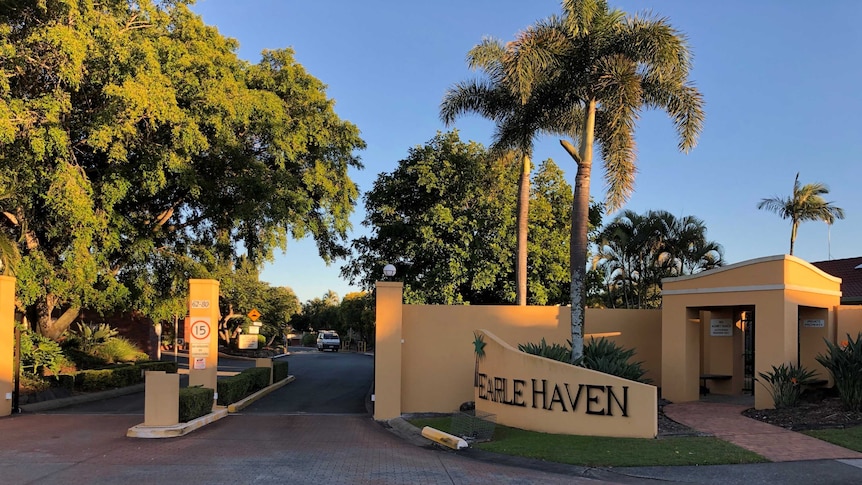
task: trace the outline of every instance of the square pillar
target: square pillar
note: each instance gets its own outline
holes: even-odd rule
[[[376,282],[376,325],[375,362],[374,419],[379,421],[392,419],[401,416],[402,366],[402,302],[403,284],[399,282]]]
[[[219,281],[207,279],[189,279],[189,386],[200,386],[214,390],[217,400],[218,332],[220,318],[219,307]]]
[[[179,410],[179,373],[167,373],[163,371],[146,371],[145,376],[145,395],[144,426],[172,426],[178,424]]]
[[[662,398],[675,402],[699,401],[699,374],[701,361],[700,354],[701,330],[700,313],[695,309],[691,309],[681,305],[667,304],[673,297],[666,297],[662,312],[662,383],[661,394]]]
[[[255,358],[255,367],[262,368],[269,368],[269,385],[273,385],[273,372],[272,370],[273,366],[273,362],[271,358]]]
[[[15,343],[14,336],[15,285],[16,279],[10,276],[0,276],[0,416],[7,416],[11,414],[12,408],[12,402],[11,395],[14,390],[14,359],[13,355]]]

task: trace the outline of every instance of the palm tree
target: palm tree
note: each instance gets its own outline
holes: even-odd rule
[[[534,138],[540,130],[541,120],[547,117],[547,110],[537,104],[539,97],[530,102],[521,99],[507,83],[503,63],[505,59],[506,51],[502,43],[494,39],[485,39],[468,53],[468,63],[471,69],[478,69],[484,72],[487,80],[473,80],[455,84],[445,94],[440,108],[441,118],[448,125],[452,124],[457,116],[468,113],[475,113],[496,122],[496,128],[492,150],[498,156],[509,150],[516,150],[521,155],[521,168],[518,186],[516,270],[516,305],[526,305],[527,289],[527,248],[531,161]]]
[[[821,183],[813,183],[800,186],[799,175],[797,172],[791,196],[787,198],[775,197],[761,200],[757,205],[758,209],[764,209],[776,213],[783,219],[791,219],[790,255],[793,255],[795,242],[799,224],[805,221],[823,221],[830,225],[834,223],[834,219],[844,219],[844,210],[825,200],[822,196],[829,193],[828,187]]]
[[[563,16],[547,18],[523,32],[507,46],[505,63],[507,84],[515,87],[524,101],[536,96],[549,94],[558,103],[551,131],[575,138],[579,144],[577,150],[567,139],[560,142],[577,164],[570,241],[572,361],[577,362],[582,356],[588,218],[591,174],[594,144],[598,144],[604,165],[609,210],[617,210],[632,192],[636,168],[634,129],[640,111],[646,108],[658,108],[667,112],[673,121],[679,137],[679,150],[686,152],[693,148],[702,129],[704,116],[702,95],[688,79],[691,66],[691,56],[684,36],[672,27],[665,18],[629,17],[619,10],[610,10],[605,0],[563,0]]]

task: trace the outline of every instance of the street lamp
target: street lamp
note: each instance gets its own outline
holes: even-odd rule
[[[393,264],[388,264],[384,266],[383,271],[385,278],[389,278],[393,277],[396,273],[396,268]]]

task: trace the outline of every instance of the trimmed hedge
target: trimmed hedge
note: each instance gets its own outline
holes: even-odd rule
[[[118,365],[102,369],[88,370],[79,371],[72,376],[60,376],[61,387],[66,387],[81,391],[91,392],[129,386],[144,382],[144,371],[163,371],[171,373],[177,373],[177,362],[152,362],[143,362],[134,364]]]
[[[218,404],[225,406],[237,402],[251,394],[267,387],[269,383],[270,369],[262,367],[260,368],[249,368],[234,376],[229,377],[217,380],[218,396]]]
[[[273,382],[278,382],[285,379],[289,376],[289,369],[287,361],[273,361]]]
[[[214,392],[211,388],[195,387],[189,387],[179,389],[179,422],[187,422],[210,413],[212,410],[212,404],[214,396]]]

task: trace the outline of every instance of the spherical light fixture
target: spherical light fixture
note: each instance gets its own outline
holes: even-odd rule
[[[383,271],[385,278],[389,278],[393,277],[396,273],[396,268],[393,264],[388,264],[384,266]]]

